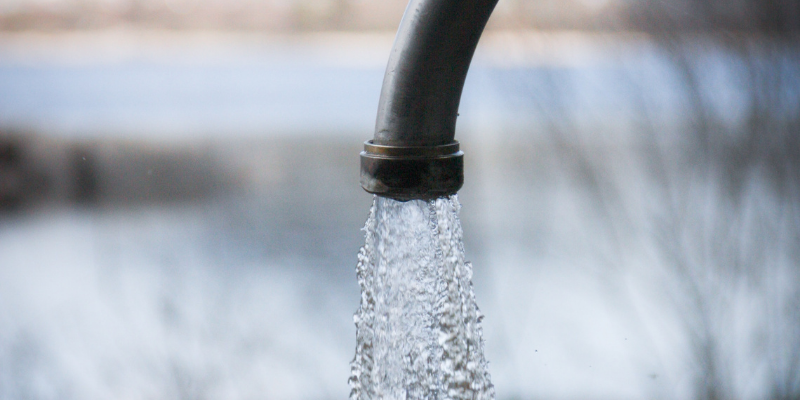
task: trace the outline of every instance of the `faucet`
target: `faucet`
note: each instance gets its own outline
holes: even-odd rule
[[[361,185],[367,192],[401,201],[416,199],[427,200],[454,194],[463,186],[463,153],[458,142],[454,139],[456,122],[462,90],[475,49],[486,24],[498,0],[410,0],[402,19],[392,49],[385,74],[379,102],[374,138],[365,142],[361,157]]]

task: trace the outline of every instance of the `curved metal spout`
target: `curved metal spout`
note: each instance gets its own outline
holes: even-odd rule
[[[454,138],[459,104],[464,83],[475,48],[497,0],[411,0],[402,19],[393,47],[385,74],[379,105],[374,139],[365,143],[365,149],[361,154],[361,184],[367,192],[400,200],[427,199],[453,194],[463,185],[463,154]]]

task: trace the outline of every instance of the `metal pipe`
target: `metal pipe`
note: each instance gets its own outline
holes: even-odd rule
[[[459,104],[464,83],[475,48],[497,0],[411,0],[402,19],[392,50],[384,78],[379,104],[374,139],[366,142],[361,157],[361,183],[363,188],[371,193],[404,201],[412,199],[431,199],[456,193],[463,184],[463,154],[454,138]]]

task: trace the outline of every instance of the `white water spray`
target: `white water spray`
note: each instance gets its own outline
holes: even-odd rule
[[[473,266],[465,261],[457,195],[449,197],[430,201],[415,200],[402,202],[376,196],[365,227],[366,241],[358,256],[357,275],[361,291],[361,304],[354,318],[357,330],[356,354],[351,365],[351,400],[454,400],[494,400],[494,390],[484,356],[481,324],[482,316],[475,302],[471,279]]]

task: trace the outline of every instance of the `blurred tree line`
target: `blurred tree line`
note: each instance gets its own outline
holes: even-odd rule
[[[276,31],[280,32],[334,30],[395,30],[407,3],[402,0],[126,0],[8,0],[0,3],[0,31],[98,29],[123,26],[128,27],[166,29],[204,29]],[[705,0],[501,0],[489,24],[489,29],[515,29],[625,31],[719,31],[787,33],[796,32],[800,14],[800,7],[796,1]]]
[[[154,0],[8,0],[0,4],[0,30],[49,30],[100,29],[120,26],[165,29],[204,29],[286,31],[353,30],[395,30],[407,4],[404,0]],[[604,31],[631,30],[649,31],[656,28],[666,30],[694,30],[725,29],[735,31],[790,31],[796,28],[800,15],[797,2],[737,0],[729,1],[681,0],[501,0],[489,24],[489,29],[599,30]]]

